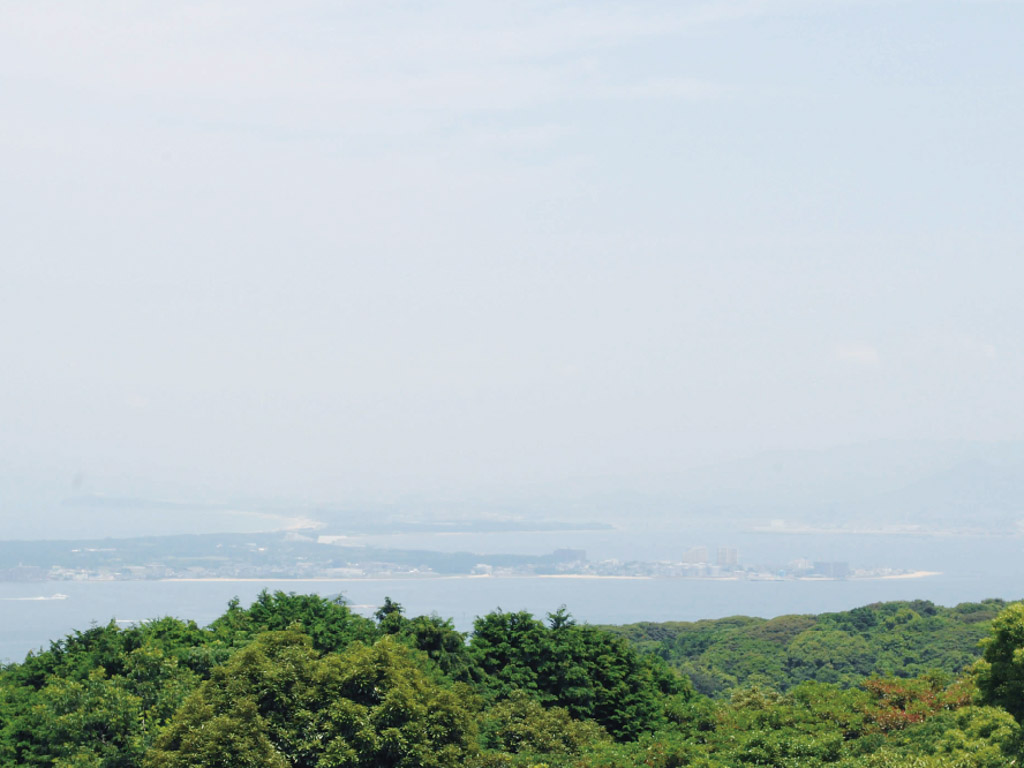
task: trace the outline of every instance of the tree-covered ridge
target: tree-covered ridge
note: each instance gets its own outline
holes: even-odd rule
[[[625,639],[644,630],[639,644],[653,647],[693,636],[692,625],[637,625],[614,632],[577,623],[562,609],[541,621],[524,612],[495,612],[479,618],[468,637],[437,616],[408,617],[389,599],[372,620],[353,614],[340,599],[266,592],[246,609],[235,602],[208,628],[170,617],[123,629],[113,624],[75,633],[0,670],[0,765],[69,768],[377,768],[533,768],[611,768],[623,766],[731,768],[742,766],[869,768],[996,768],[1024,758],[1019,722],[1024,709],[1024,605],[1003,606],[993,601],[945,609],[923,603],[885,604],[824,616],[711,621],[720,634],[702,632],[703,654],[713,654],[717,643],[736,646],[734,631],[787,648],[808,632],[822,655],[840,638],[858,637],[869,646],[889,633],[889,648],[916,649],[930,631],[940,652],[929,658],[953,659],[961,637],[949,627],[958,624],[985,632],[984,656],[959,676],[937,669],[914,676],[897,667],[892,674],[827,681],[810,677],[773,688],[751,675],[724,696],[706,698],[665,661]],[[922,656],[910,653],[908,664],[922,664]]]
[[[957,674],[981,656],[979,641],[988,634],[991,620],[1007,605],[1001,599],[943,607],[924,600],[872,604],[849,611],[811,615],[790,615],[769,619],[740,616],[693,622],[643,623],[606,628],[666,660],[674,668],[691,679],[696,690],[708,695],[724,695],[738,685],[761,685],[784,691],[805,681],[832,682],[849,688],[869,675],[911,677],[938,670]]]

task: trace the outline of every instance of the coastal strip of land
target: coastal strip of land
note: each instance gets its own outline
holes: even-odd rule
[[[942,571],[920,571],[884,575],[852,576],[846,579],[823,577],[756,577],[741,578],[735,575],[718,577],[665,577],[646,575],[615,575],[566,573],[562,574],[428,574],[381,576],[319,577],[268,577],[264,578],[244,577],[170,577],[157,580],[165,582],[223,582],[256,583],[265,582],[300,583],[325,582],[330,583],[357,582],[388,582],[422,580],[541,579],[631,581],[661,580],[688,581],[797,581],[904,580],[928,578],[942,575]]]

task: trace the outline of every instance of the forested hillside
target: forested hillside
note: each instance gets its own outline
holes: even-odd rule
[[[742,618],[690,624],[644,624],[610,630],[577,624],[563,609],[541,621],[526,613],[494,612],[478,619],[468,638],[437,616],[408,617],[389,599],[372,620],[355,615],[338,599],[264,592],[248,609],[236,603],[207,628],[171,617],[123,629],[112,623],[73,634],[0,671],[0,765],[72,768],[276,768],[405,767],[650,766],[781,766],[993,768],[1012,764],[1022,753],[1018,720],[1024,713],[1024,605],[988,602],[947,609],[921,602],[876,605],[844,613],[762,620]],[[680,667],[714,682],[712,699],[696,690]],[[976,661],[980,636],[985,635],[984,658]]]
[[[1002,600],[989,600],[947,608],[920,600],[873,604],[845,612],[810,615],[788,615],[768,620],[743,616],[693,622],[642,623],[607,629],[660,656],[693,681],[699,692],[720,697],[738,685],[760,685],[785,690],[806,681],[830,682],[849,687],[869,675],[910,677],[938,670],[956,674],[981,656],[980,640],[988,634],[990,621],[1007,605]]]

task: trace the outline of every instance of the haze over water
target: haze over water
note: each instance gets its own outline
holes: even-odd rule
[[[103,0],[83,5],[43,2],[0,7],[0,66],[5,112],[0,134],[0,538],[11,540],[275,530],[317,520],[326,534],[353,535],[353,521],[397,521],[368,542],[405,547],[529,553],[581,547],[593,558],[673,559],[691,545],[736,547],[744,561],[783,564],[794,557],[944,573],[927,580],[822,584],[684,583],[680,582],[466,581],[349,585],[355,603],[374,605],[390,588],[414,610],[453,615],[460,625],[508,600],[541,612],[565,603],[587,621],[841,609],[886,596],[926,596],[943,603],[1016,594],[1024,502],[1024,303],[1020,302],[1024,153],[1023,5],[1010,2],[738,2],[388,3],[166,3],[128,7]],[[2,601],[13,656],[85,621],[140,617],[148,610],[211,619],[235,591],[251,595],[259,585],[65,584],[0,585],[8,598],[68,593],[67,601]],[[492,519],[612,523],[613,531],[444,537],[410,533],[397,522]],[[914,535],[865,535],[897,527]]]
[[[333,581],[165,582],[59,582],[0,584],[0,608],[7,628],[0,635],[0,657],[18,661],[26,653],[70,632],[115,619],[134,621],[168,615],[194,619],[203,625],[222,613],[233,596],[249,602],[264,588],[344,596],[358,612],[369,616],[387,595],[403,604],[409,615],[435,612],[454,621],[459,630],[470,630],[475,617],[497,609],[528,610],[540,617],[564,604],[581,621],[600,623],[694,620],[740,614],[764,616],[844,610],[880,600],[929,599],[944,606],[990,598],[1020,599],[1023,593],[1006,585],[1024,583],[1021,542],[1006,544],[968,542],[955,554],[947,548],[949,570],[940,576],[902,580],[804,581],[773,582],[673,579],[606,579],[474,578]],[[15,600],[10,598],[45,597],[58,593],[69,595],[66,600]]]

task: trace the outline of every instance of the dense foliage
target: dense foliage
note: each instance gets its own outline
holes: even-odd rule
[[[867,676],[913,677],[935,670],[958,673],[980,657],[979,641],[989,633],[989,623],[1006,605],[999,599],[947,608],[922,601],[880,603],[838,613],[782,616],[768,620],[742,616],[694,622],[645,623],[607,628],[668,661],[677,670],[690,678],[698,692],[721,697],[737,686],[755,684],[785,690],[806,681],[833,682],[849,688]]]
[[[208,628],[170,617],[122,629],[113,623],[73,634],[0,670],[0,765],[69,768],[444,768],[458,766],[485,768],[609,768],[624,766],[729,768],[747,766],[866,768],[991,768],[1015,764],[1024,756],[1020,725],[1024,710],[1024,605],[990,601],[947,609],[924,602],[879,604],[837,614],[645,625],[606,629],[577,624],[563,609],[540,621],[526,612],[495,612],[478,619],[468,638],[439,616],[405,617],[400,606],[388,599],[372,620],[354,615],[340,599],[265,592],[247,609],[234,602]],[[699,693],[680,669],[691,670],[712,698]]]

